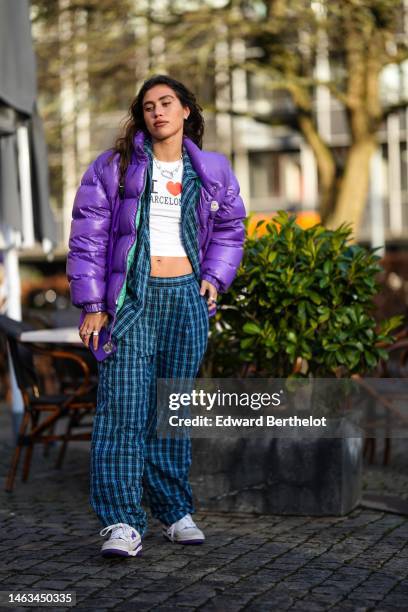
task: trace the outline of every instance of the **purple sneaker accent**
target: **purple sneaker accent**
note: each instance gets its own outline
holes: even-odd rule
[[[136,550],[131,553],[127,551],[119,549],[114,547],[102,550],[101,555],[104,557],[113,557],[117,556],[124,557],[138,557],[142,556],[142,544],[140,544],[140,545]]]
[[[174,540],[175,543],[185,545],[198,545],[203,544],[204,540],[202,539],[198,540],[200,539],[194,540],[195,539],[191,540]],[[166,539],[168,539],[170,538],[167,538],[165,535]]]

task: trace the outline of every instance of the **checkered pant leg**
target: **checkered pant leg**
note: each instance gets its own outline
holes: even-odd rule
[[[146,515],[141,505],[143,489],[153,515],[165,524],[171,524],[186,514],[194,511],[191,488],[188,479],[191,462],[191,441],[185,438],[157,438],[155,426],[156,412],[156,378],[183,378],[192,379],[196,376],[207,346],[209,320],[206,299],[199,294],[199,286],[193,273],[184,276],[169,278],[149,277],[144,310],[126,334],[119,341],[116,353],[99,364],[98,400],[91,443],[91,480],[90,503],[104,526],[118,522],[129,523],[143,535],[146,530]]]

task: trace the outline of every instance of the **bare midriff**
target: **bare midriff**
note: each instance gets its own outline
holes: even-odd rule
[[[191,264],[187,256],[182,256],[178,257],[174,256],[159,256],[151,256],[151,269],[150,274],[151,276],[170,277],[178,276],[188,274],[193,271]]]

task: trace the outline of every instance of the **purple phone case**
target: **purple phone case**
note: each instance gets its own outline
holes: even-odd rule
[[[113,341],[108,342],[109,332],[108,327],[104,326],[100,329],[99,336],[98,344],[98,348],[96,351],[93,347],[93,337],[91,336],[89,343],[89,349],[93,355],[98,361],[102,361],[111,355],[117,350],[117,346],[113,344]],[[82,322],[81,320],[80,326]]]
[[[93,347],[92,335],[89,343],[89,347],[91,351],[94,356],[98,361],[102,361],[111,355],[115,352],[117,348],[112,341],[108,341],[109,332],[108,328],[105,326],[100,329],[98,345],[98,349],[96,351]]]

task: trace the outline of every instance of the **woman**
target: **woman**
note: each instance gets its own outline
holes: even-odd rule
[[[245,207],[239,194],[239,186],[226,157],[218,153],[201,151],[204,121],[194,95],[181,83],[167,76],[159,75],[146,80],[132,103],[123,136],[117,140],[114,148],[99,155],[85,172],[74,201],[67,270],[73,304],[82,308],[79,333],[85,345],[98,349],[98,336],[103,326],[109,326],[109,340],[103,348],[110,355],[99,363],[98,397],[92,437],[90,503],[103,525],[101,535],[111,534],[102,546],[102,555],[137,556],[142,550],[142,538],[146,531],[146,515],[141,505],[143,491],[154,517],[162,521],[164,537],[181,544],[200,544],[206,539],[191,517],[194,509],[188,475],[191,462],[191,444],[189,438],[171,439],[156,436],[156,378],[192,379],[196,376],[206,349],[210,316],[215,315],[217,294],[228,291],[243,255]]]

